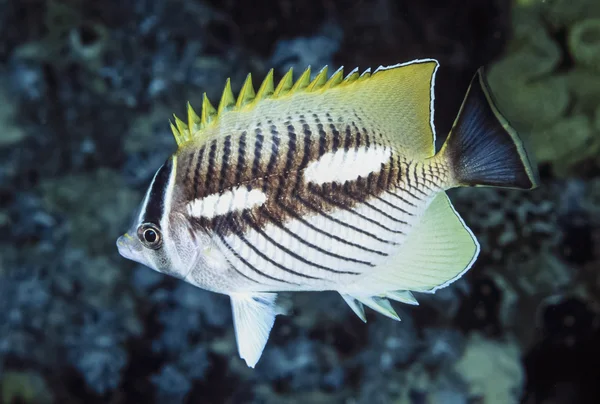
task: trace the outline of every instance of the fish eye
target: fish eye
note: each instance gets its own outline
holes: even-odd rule
[[[137,235],[140,240],[146,247],[153,249],[158,249],[162,244],[162,236],[160,231],[157,226],[151,223],[144,223],[138,227]]]

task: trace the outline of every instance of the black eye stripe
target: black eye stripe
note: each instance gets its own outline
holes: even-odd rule
[[[150,194],[149,195],[142,218],[142,222],[146,222],[153,223],[157,225],[159,224],[164,212],[165,203],[164,198],[165,191],[169,181],[171,171],[173,167],[173,159],[169,158],[158,171],[151,186]]]

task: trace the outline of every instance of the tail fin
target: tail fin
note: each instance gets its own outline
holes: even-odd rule
[[[448,137],[440,153],[449,163],[452,168],[457,185],[468,186],[493,186],[524,189],[531,189],[537,186],[537,172],[528,157],[523,144],[515,131],[497,109],[489,92],[483,76],[483,70],[480,68],[472,80],[456,120]]]

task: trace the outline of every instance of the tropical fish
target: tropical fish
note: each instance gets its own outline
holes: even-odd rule
[[[337,291],[359,317],[366,322],[364,305],[393,319],[400,320],[388,299],[409,304],[418,304],[412,292],[432,293],[458,279],[474,264],[480,248],[476,238],[453,207],[445,191],[458,186],[490,186],[533,189],[538,177],[518,136],[492,102],[481,68],[472,80],[449,136],[439,151],[435,152],[434,105],[434,81],[439,62],[430,58],[359,73],[356,68],[344,77],[342,68],[329,75],[325,66],[312,80],[309,66],[295,82],[291,68],[275,86],[272,69],[255,93],[250,74],[235,99],[228,79],[218,107],[214,108],[204,93],[200,116],[188,105],[187,123],[176,117],[171,126],[178,148],[157,171],[149,186],[131,230],[116,241],[120,255],[207,290],[230,296],[238,351],[249,367],[254,367],[260,358],[277,315],[283,313],[276,301],[278,291]]]

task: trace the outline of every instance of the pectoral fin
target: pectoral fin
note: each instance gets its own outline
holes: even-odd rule
[[[274,293],[237,293],[230,294],[237,345],[240,357],[244,359],[249,367],[254,368],[261,356],[268,339],[275,320],[276,315],[285,313],[275,303],[277,295]]]

